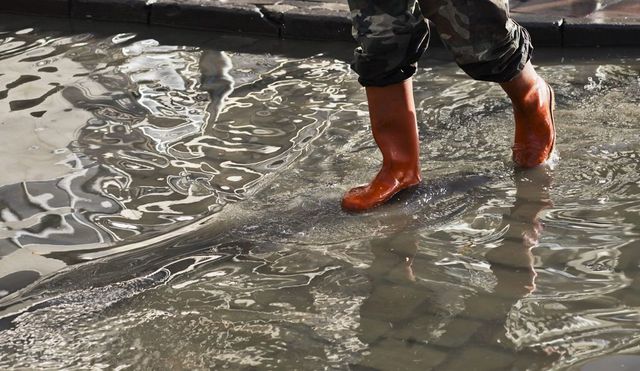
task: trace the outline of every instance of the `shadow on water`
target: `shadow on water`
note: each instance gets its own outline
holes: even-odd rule
[[[349,185],[364,181],[380,164],[367,124],[367,109],[363,93],[346,62],[352,45],[316,45],[189,32],[159,34],[155,29],[132,27],[114,35],[112,25],[70,23],[65,33],[58,22],[35,29],[17,26],[21,20],[8,19],[0,32],[0,61],[9,68],[0,72],[0,126],[5,173],[0,174],[0,345],[2,368],[114,368],[119,366],[159,368],[308,369],[326,368],[379,369],[457,369],[474,364],[479,369],[565,369],[605,355],[637,352],[638,280],[638,210],[640,203],[637,120],[640,116],[640,60],[637,56],[571,57],[552,51],[539,68],[557,90],[560,157],[556,168],[514,173],[508,156],[512,130],[509,102],[497,87],[468,79],[435,50],[415,79],[425,182],[376,211],[349,215],[338,208],[340,197]]]

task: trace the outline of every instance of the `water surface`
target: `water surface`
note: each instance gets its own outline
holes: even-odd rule
[[[0,33],[0,141],[3,151],[0,181],[0,364],[2,368],[348,369],[363,370],[416,369],[577,369],[592,360],[617,365],[638,352],[640,181],[639,175],[640,59],[636,56],[583,57],[578,53],[538,52],[538,69],[556,88],[559,161],[554,166],[515,172],[509,157],[513,130],[509,101],[496,85],[469,80],[437,50],[424,62],[415,79],[424,184],[371,213],[351,214],[339,210],[340,195],[351,186],[368,180],[381,161],[369,132],[366,99],[346,61],[350,45],[313,45],[313,50],[256,52],[265,41],[210,35],[206,41],[163,42],[137,33],[60,31],[14,27]]]

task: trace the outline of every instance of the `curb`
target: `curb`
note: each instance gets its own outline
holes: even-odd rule
[[[7,13],[24,14],[44,16],[63,17],[68,17],[70,9],[70,0],[22,0],[20,1],[4,1],[0,2],[0,13]]]
[[[147,6],[145,0],[67,0],[69,3],[69,16],[72,18],[86,18],[105,21],[116,20],[123,22],[147,23],[148,19],[147,12]]]
[[[280,32],[279,25],[267,19],[258,6],[252,3],[232,2],[233,3],[204,0],[182,0],[178,2],[174,0],[158,0],[149,5],[149,19],[148,24],[154,25],[227,32],[237,32],[278,37]]]
[[[565,18],[563,25],[563,36],[565,45],[586,47],[590,46],[640,46],[640,17],[631,22],[627,19],[621,20],[609,20],[605,23],[589,19],[571,18]]]
[[[353,42],[348,8],[346,3],[313,1],[287,0],[275,2],[274,0],[49,0],[13,0],[0,2],[0,13],[9,13],[121,22],[131,22],[152,25],[226,32],[236,32],[290,39],[349,41]],[[512,13],[514,19],[528,29],[536,46],[557,47],[640,46],[640,18],[613,19],[604,21],[586,18],[557,18],[541,15],[528,15]],[[441,44],[435,37],[434,44]]]

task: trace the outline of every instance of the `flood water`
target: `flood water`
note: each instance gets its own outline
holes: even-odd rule
[[[297,43],[197,33],[187,43],[174,34],[155,37],[113,28],[88,34],[79,27],[12,27],[0,31],[0,313],[0,369],[64,368],[79,369],[180,369],[529,370],[637,367],[640,341],[640,55],[613,56],[605,52],[536,51],[538,70],[556,89],[559,159],[552,165],[528,171],[514,171],[510,156],[513,127],[509,101],[497,85],[470,80],[437,49],[424,61],[414,81],[422,151],[423,185],[399,195],[388,205],[364,214],[348,214],[339,208],[340,196],[350,187],[369,180],[381,161],[369,131],[365,96],[348,64],[351,44]]]

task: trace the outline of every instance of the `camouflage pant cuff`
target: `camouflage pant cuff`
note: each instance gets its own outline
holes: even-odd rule
[[[368,79],[362,76],[359,77],[358,82],[364,87],[382,87],[392,85],[406,80],[414,75],[417,69],[416,65],[414,64],[392,71],[388,75],[380,76],[374,79]]]
[[[460,66],[469,76],[476,80],[487,81],[501,83],[510,81],[518,75],[522,71],[524,67],[531,58],[533,49],[529,33],[523,27],[519,26],[519,47],[512,53],[507,53],[502,57],[498,59],[489,61],[466,64]]]

